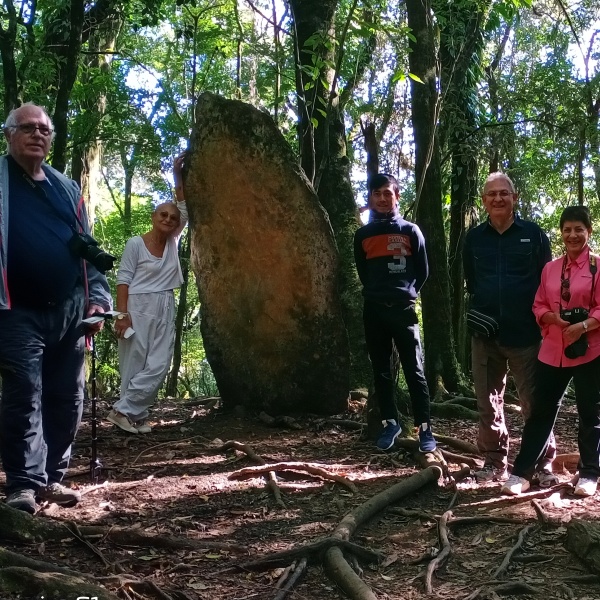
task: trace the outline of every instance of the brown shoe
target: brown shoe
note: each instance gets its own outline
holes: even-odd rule
[[[138,430],[130,419],[125,415],[115,410],[111,410],[107,416],[106,419],[126,432],[135,434],[139,433]]]

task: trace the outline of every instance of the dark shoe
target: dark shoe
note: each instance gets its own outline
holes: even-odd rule
[[[393,447],[395,440],[401,432],[401,426],[393,423],[389,421],[386,421],[383,430],[380,435],[376,443],[377,447],[382,450],[387,450]]]
[[[486,464],[479,470],[474,472],[475,477],[478,483],[483,483],[491,481],[497,481],[502,482],[507,481],[509,477],[508,472],[506,468],[497,468],[490,464]]]
[[[70,507],[76,505],[81,500],[81,496],[80,492],[55,482],[45,487],[39,488],[37,494],[38,498],[65,507]]]
[[[418,434],[419,440],[419,451],[423,453],[433,452],[437,446],[436,441],[432,433],[430,425],[424,422],[419,428]]]
[[[558,477],[550,470],[546,467],[537,472],[534,476],[534,479],[537,479],[538,485],[542,488],[546,488],[550,487],[559,483]]]
[[[125,415],[115,410],[111,410],[107,416],[106,419],[126,432],[135,434],[139,433],[133,422]]]
[[[36,510],[35,491],[31,489],[21,489],[9,495],[6,499],[6,504],[12,508],[26,512],[30,514],[34,514]]]

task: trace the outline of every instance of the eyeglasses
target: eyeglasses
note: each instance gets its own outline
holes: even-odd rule
[[[47,126],[43,125],[39,125],[32,123],[24,123],[8,127],[13,129],[17,129],[21,132],[25,134],[31,135],[37,130],[42,136],[47,137],[51,135],[54,131],[53,129]]]
[[[567,278],[561,280],[561,297],[563,301],[568,302],[569,302],[571,297],[570,288],[570,280],[571,279]]]
[[[508,190],[499,190],[501,191],[485,192],[484,195],[490,198],[494,198],[499,196],[500,198],[505,199],[509,198],[509,197],[513,196],[513,192],[512,192]]]
[[[158,214],[160,218],[165,219],[176,222],[180,221],[180,219],[179,215],[172,214],[166,211],[162,211],[158,213]]]

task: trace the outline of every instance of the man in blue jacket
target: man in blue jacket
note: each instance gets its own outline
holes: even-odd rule
[[[0,454],[6,477],[6,504],[32,514],[36,511],[36,498],[69,507],[80,500],[80,493],[61,484],[68,467],[72,445],[81,419],[83,404],[85,331],[81,320],[86,315],[111,309],[111,298],[106,278],[72,248],[71,239],[79,232],[89,233],[89,225],[77,184],[45,163],[53,137],[52,123],[44,108],[28,103],[10,112],[3,128],[8,145],[8,155],[0,158],[0,351],[0,373],[2,377],[2,399],[0,403]]]
[[[430,426],[430,396],[423,369],[423,360],[417,315],[415,309],[417,296],[428,275],[428,265],[423,235],[418,227],[398,215],[399,188],[397,180],[393,176],[381,173],[369,179],[369,204],[373,220],[356,232],[354,240],[354,255],[359,276],[363,285],[364,307],[363,315],[366,343],[374,374],[374,385],[384,427],[377,441],[377,447],[384,451],[390,449],[401,430],[394,397],[395,381],[392,368],[394,343],[397,350],[411,399],[415,426],[419,427],[419,449],[423,452],[432,452],[437,447]]]
[[[508,478],[509,435],[504,416],[504,395],[508,370],[512,372],[518,393],[524,420],[531,414],[536,366],[541,337],[532,308],[544,265],[552,258],[547,236],[535,223],[521,219],[515,212],[518,195],[511,179],[504,173],[494,172],[486,180],[482,195],[482,203],[488,215],[486,221],[471,229],[467,234],[463,250],[463,260],[466,284],[470,297],[470,309],[497,322],[497,331],[482,332],[474,330],[472,340],[472,372],[478,404],[479,424],[477,444],[485,458],[484,467],[474,473],[479,482],[504,481]],[[538,468],[537,478],[540,485],[546,487],[558,481],[552,471],[552,462],[556,454],[556,444],[553,437]]]

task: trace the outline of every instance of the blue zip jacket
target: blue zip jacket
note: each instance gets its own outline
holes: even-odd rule
[[[524,347],[538,343],[541,337],[532,309],[534,298],[540,282],[542,269],[551,259],[551,252],[548,238],[538,225],[521,219],[516,215],[513,223],[502,235],[487,221],[469,230],[466,237],[463,252],[463,260],[466,284],[470,297],[470,307],[495,318],[499,324],[498,342],[509,347]]]
[[[6,156],[1,156],[0,161],[0,270],[1,274],[0,281],[0,310],[11,309],[10,296],[7,284],[7,260],[9,209],[9,200],[8,161]],[[106,277],[102,274],[92,265],[82,259],[82,271],[87,301],[87,305],[94,304],[102,307],[106,310],[112,310],[112,298]],[[51,173],[57,182],[61,185],[65,195],[71,201],[74,211],[83,225],[85,233],[90,233],[88,219],[83,199],[77,184],[49,165],[45,163],[41,166],[46,174]]]

